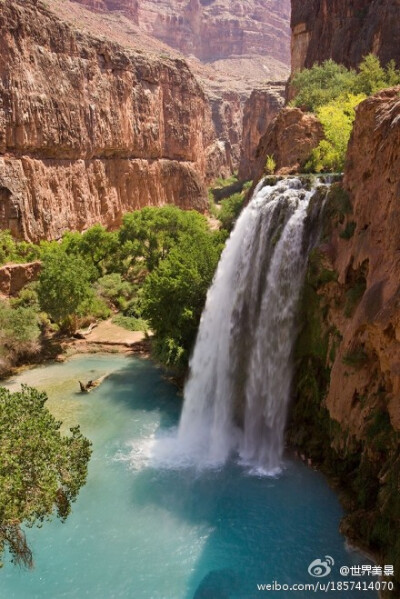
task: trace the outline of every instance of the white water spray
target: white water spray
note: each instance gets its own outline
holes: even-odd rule
[[[242,213],[222,255],[213,284],[209,290],[190,367],[190,375],[185,390],[185,400],[178,433],[178,444],[181,455],[199,465],[220,465],[234,452],[238,452],[244,462],[270,473],[279,471],[284,445],[284,432],[293,370],[292,353],[296,332],[296,313],[307,260],[307,246],[304,242],[304,227],[309,201],[313,192],[305,191],[299,179],[287,179],[272,187],[259,184],[249,205]]]

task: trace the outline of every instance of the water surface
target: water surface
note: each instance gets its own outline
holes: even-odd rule
[[[51,409],[69,425],[79,422],[84,433],[94,442],[94,453],[90,464],[88,483],[82,490],[71,515],[64,524],[55,520],[39,529],[28,530],[28,537],[34,551],[35,567],[33,571],[20,570],[7,562],[0,574],[0,597],[6,599],[254,599],[264,596],[309,599],[310,592],[259,592],[256,585],[277,580],[283,584],[315,582],[306,571],[313,559],[331,555],[336,563],[329,580],[342,580],[338,572],[340,566],[367,562],[358,554],[347,550],[338,529],[342,511],[335,495],[321,475],[294,461],[288,461],[280,478],[251,476],[242,466],[232,463],[221,469],[199,471],[193,468],[157,468],[148,460],[152,445],[157,437],[173,434],[179,418],[181,402],[174,387],[163,380],[160,371],[149,362],[116,355],[77,356],[64,364],[51,365],[26,372],[13,380],[12,387],[24,382],[48,390]],[[78,394],[78,379],[86,380],[110,373],[103,385],[88,395]],[[350,599],[360,597],[359,591],[342,593],[312,593],[316,597],[329,596]],[[362,597],[376,597],[374,593],[363,592]]]

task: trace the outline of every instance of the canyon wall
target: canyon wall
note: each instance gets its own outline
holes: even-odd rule
[[[382,563],[393,564],[398,579],[400,570],[400,544],[398,533],[400,518],[400,256],[399,232],[400,228],[400,87],[382,91],[361,103],[357,109],[355,124],[349,146],[343,185],[334,184],[326,202],[323,215],[321,244],[310,255],[302,306],[303,328],[296,347],[297,375],[294,386],[295,400],[289,432],[290,441],[336,479],[344,490],[348,513],[341,528],[350,538],[374,551]]]
[[[273,120],[268,124],[265,132],[260,138],[257,145],[252,145],[248,150],[249,160],[243,155],[242,164],[248,165],[248,170],[240,171],[246,174],[247,178],[257,182],[264,174],[267,157],[273,157],[275,164],[275,173],[281,175],[293,174],[301,171],[310,156],[312,150],[317,146],[324,136],[322,125],[316,116],[311,113],[304,113],[300,109],[287,106],[279,111]],[[254,124],[254,112],[250,116],[250,122]]]
[[[113,227],[119,223],[124,212],[150,204],[174,203],[182,207],[203,210],[208,206],[204,182],[207,168],[207,150],[216,141],[208,100],[184,60],[160,58],[138,51],[125,50],[116,44],[85,35],[59,20],[39,2],[32,0],[0,0],[0,226],[25,239],[59,238],[65,230],[76,229],[81,230],[97,222]]]
[[[257,156],[257,151],[260,141],[265,135],[270,125],[284,105],[284,88],[279,86],[273,87],[266,89],[258,89],[253,91],[250,97],[244,105],[241,153],[239,172],[239,179],[243,181],[248,180],[258,180],[262,175],[265,159],[260,171],[259,164],[260,160]]]
[[[239,2],[226,0],[142,0],[139,4],[139,26],[148,33],[187,55],[192,54],[204,61],[213,61],[234,56],[254,54],[270,57],[287,64],[290,60],[289,49],[289,36],[290,0],[247,0]]]
[[[400,65],[400,0],[292,0],[292,14],[291,18],[292,38],[291,58],[293,72],[330,58],[349,67],[356,67],[365,55],[372,52],[378,55],[384,64],[393,59]]]

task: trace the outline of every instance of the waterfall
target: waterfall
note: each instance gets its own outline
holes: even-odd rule
[[[184,394],[185,399],[178,434],[178,446],[185,456],[200,465],[218,465],[224,463],[233,452],[238,453],[242,461],[270,473],[279,471],[284,447],[284,433],[293,369],[293,347],[297,330],[296,314],[306,266],[308,241],[304,232],[308,205],[314,192],[305,190],[299,178],[289,178],[272,187],[260,182],[251,201],[241,214],[222,254],[213,284],[209,290],[193,354],[190,363],[190,373]]]

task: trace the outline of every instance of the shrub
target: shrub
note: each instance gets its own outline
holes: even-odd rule
[[[221,207],[218,216],[219,219],[223,228],[230,232],[233,228],[236,221],[243,207],[246,198],[245,193],[241,192],[242,193],[236,193],[220,202]]]
[[[325,137],[316,148],[312,151],[311,156],[306,165],[306,169],[313,172],[330,171],[343,171],[347,148],[351,133],[355,116],[355,108],[366,96],[361,94],[357,95],[349,94],[350,95],[340,97],[317,109],[317,114],[323,126]]]
[[[11,308],[7,302],[0,301],[0,353],[4,365],[8,366],[18,361],[23,357],[27,357],[35,353],[39,350],[39,338],[40,334],[39,321],[39,317],[36,311],[31,307],[23,307]]]
[[[275,173],[276,167],[276,162],[273,155],[268,155],[267,157],[265,166],[264,171],[267,175],[271,175]]]

